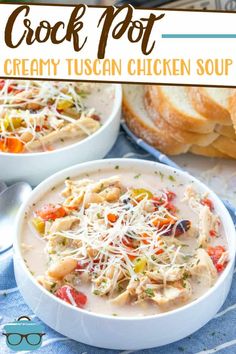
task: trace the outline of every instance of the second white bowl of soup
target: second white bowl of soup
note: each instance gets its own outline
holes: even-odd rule
[[[15,254],[14,260],[16,280],[23,297],[38,317],[55,330],[73,339],[90,345],[112,349],[130,349],[135,350],[163,345],[180,339],[194,332],[210,320],[223,304],[230,288],[234,266],[235,247],[235,229],[229,214],[218,197],[199,181],[187,174],[151,161],[114,159],[87,163],[60,172],[46,180],[34,190],[30,199],[21,209],[18,216],[14,246]]]
[[[0,179],[10,183],[20,180],[24,180],[35,186],[44,179],[62,169],[83,162],[104,157],[115,143],[118,134],[121,111],[121,85],[93,83],[40,81],[24,80],[1,80],[0,85],[0,156],[1,164]]]

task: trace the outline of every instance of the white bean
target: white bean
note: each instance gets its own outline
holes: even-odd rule
[[[72,272],[76,267],[78,262],[74,259],[70,258],[66,258],[64,259],[63,259],[59,262],[51,266],[48,271],[48,275],[53,278],[58,280],[63,278],[68,274]]]

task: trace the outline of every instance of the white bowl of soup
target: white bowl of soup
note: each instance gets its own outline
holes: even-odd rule
[[[236,245],[234,225],[226,209],[218,197],[203,184],[188,174],[155,162],[130,159],[108,159],[81,164],[62,171],[42,182],[32,193],[29,200],[22,206],[17,218],[14,246],[14,265],[17,284],[26,302],[41,320],[58,332],[77,341],[102,348],[136,350],[164,345],[189,335],[203,326],[216,314],[226,299],[232,280]]]
[[[1,164],[0,179],[10,183],[21,180],[27,181],[31,184],[36,185],[44,179],[62,169],[83,162],[104,157],[112,147],[118,135],[121,110],[121,85],[96,83],[20,80],[0,80],[0,156]]]

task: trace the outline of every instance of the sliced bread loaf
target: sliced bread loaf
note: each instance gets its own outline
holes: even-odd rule
[[[196,155],[207,156],[205,157],[223,158],[230,158],[230,157],[223,153],[219,151],[214,147],[212,145],[206,146],[208,147],[203,147],[195,145],[194,145],[190,148],[190,152]]]
[[[208,119],[197,112],[193,107],[190,100],[186,87],[180,86],[164,86],[150,85],[147,90],[149,91],[152,108],[159,114],[170,124],[175,127],[179,129],[196,133],[201,133],[205,134],[213,132],[216,123],[212,120]]]
[[[221,136],[215,140],[212,144],[215,148],[224,154],[225,154],[235,159],[236,159],[236,140],[230,139],[226,137],[222,136]]]
[[[201,87],[188,87],[187,90],[192,104],[195,110],[207,118],[213,121],[223,125],[232,125],[231,117],[229,110],[229,99],[232,94],[233,90],[225,88]]]
[[[123,85],[123,111],[125,120],[128,126],[132,131],[135,135],[141,138],[151,145],[155,147],[165,153],[172,155],[176,155],[187,152],[190,146],[189,144],[183,144],[174,139],[170,136],[169,132],[157,127],[152,121],[149,116],[146,110],[144,103],[144,90],[143,86],[139,85]]]
[[[216,126],[215,131],[221,135],[227,137],[231,139],[236,140],[236,135],[233,125],[229,126],[225,126],[219,125],[220,126]]]
[[[236,133],[236,92],[233,92],[235,93],[231,95],[229,99],[229,109],[231,116],[231,120],[232,120],[235,131]]]
[[[203,134],[191,132],[185,131],[187,130],[178,129],[172,125],[167,122],[155,108],[152,101],[149,88],[147,85],[145,88],[145,100],[144,98],[146,108],[149,114],[156,126],[160,129],[167,131],[172,138],[182,143],[187,144],[195,144],[201,146],[207,146],[211,144],[215,140],[216,140],[219,135],[217,132],[211,132],[207,134]]]

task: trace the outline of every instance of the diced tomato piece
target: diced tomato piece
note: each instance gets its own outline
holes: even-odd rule
[[[165,252],[164,251],[163,249],[158,249],[155,253],[157,255],[159,255]]]
[[[212,229],[212,230],[209,231],[209,235],[212,237],[214,237],[218,234],[217,233],[216,231]]]
[[[96,114],[92,114],[91,117],[93,120],[100,122],[101,120],[100,116]]]
[[[78,291],[72,287],[68,285],[64,285],[56,291],[55,295],[59,298],[72,305],[77,307],[82,308],[86,305],[87,301],[87,296],[83,293]]]
[[[173,200],[176,196],[176,194],[175,193],[171,191],[167,191],[166,193],[168,201],[171,202],[169,201],[173,201]]]
[[[152,200],[154,204],[154,205],[159,206],[164,204],[165,200],[161,197],[153,197]]]
[[[172,214],[176,213],[177,209],[176,208],[172,203],[168,202],[166,206],[166,208],[168,211],[174,213]]]
[[[208,249],[207,251],[213,262],[218,272],[220,272],[224,270],[227,264],[227,262],[222,263],[218,263],[222,255],[225,251],[225,248],[223,246],[219,245],[215,247],[208,247]]]
[[[133,248],[133,240],[131,238],[127,237],[126,237],[122,239],[122,242],[125,246],[129,248]]]
[[[46,205],[40,210],[35,213],[44,220],[46,221],[49,220],[53,220],[66,216],[67,214],[64,208],[60,205],[55,205],[50,204]]]
[[[35,131],[38,132],[40,132],[42,129],[42,127],[38,125],[35,127]]]
[[[210,199],[206,198],[205,198],[201,200],[201,204],[209,207],[209,208],[212,212],[214,210],[214,206],[212,201]]]
[[[208,247],[208,250],[207,250],[210,257],[214,257],[217,261],[219,260],[223,252],[225,252],[225,248],[223,246],[219,245],[218,246],[212,247]]]
[[[9,84],[8,91],[7,89],[8,93],[12,93],[10,92],[14,91],[14,87],[10,85]]]
[[[215,265],[216,268],[218,273],[222,272],[225,268],[227,264],[227,262],[223,263],[225,264],[220,264],[220,263]]]
[[[0,90],[2,90],[4,88],[5,84],[5,80],[0,80]],[[14,86],[10,85],[9,85],[7,90],[8,92],[9,93],[10,93],[15,90]]]
[[[87,267],[89,263],[88,262],[83,264],[80,262],[78,262],[76,267],[75,270],[75,271],[80,272],[87,268]]]
[[[4,88],[5,84],[5,80],[0,80],[0,90],[2,90]]]
[[[111,214],[111,213],[107,215],[107,217],[109,221],[109,222],[113,223],[117,221],[118,217],[117,215],[113,214]]]

